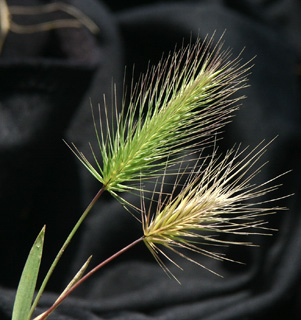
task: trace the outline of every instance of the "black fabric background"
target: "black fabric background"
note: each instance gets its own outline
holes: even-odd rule
[[[103,269],[63,303],[51,319],[177,320],[274,319],[299,319],[301,314],[301,269],[300,162],[300,69],[301,43],[300,2],[296,0],[248,1],[125,1],[69,0],[99,25],[100,33],[96,38],[84,28],[59,30],[29,35],[9,34],[0,57],[0,277],[0,320],[10,319],[16,287],[27,255],[34,239],[43,225],[47,225],[45,249],[41,272],[44,273],[69,231],[100,186],[85,170],[64,144],[62,138],[73,142],[85,153],[89,153],[88,142],[95,143],[90,107],[90,99],[94,106],[102,102],[104,93],[110,106],[112,82],[116,83],[118,98],[120,102],[125,65],[130,69],[135,63],[135,75],[145,71],[149,61],[154,64],[177,45],[198,35],[202,38],[216,31],[216,41],[226,28],[225,47],[232,47],[234,57],[246,46],[243,56],[245,62],[256,55],[255,65],[249,78],[250,87],[242,91],[247,97],[231,123],[225,127],[223,140],[218,143],[223,151],[238,143],[254,146],[264,139],[268,140],[279,135],[266,154],[269,164],[262,170],[259,181],[264,181],[290,169],[294,171],[281,179],[283,186],[277,195],[296,194],[278,204],[288,207],[288,211],[269,217],[270,226],[280,229],[273,237],[256,237],[252,239],[260,248],[224,248],[228,257],[245,262],[245,265],[213,261],[204,257],[198,257],[201,262],[225,277],[220,278],[186,261],[178,261],[184,268],[183,272],[172,269],[182,282],[181,286],[166,276],[143,245],[139,245]],[[141,235],[140,225],[109,195],[104,195],[94,208],[62,260],[50,283],[37,311],[41,312],[51,305],[57,294],[89,255],[94,255],[92,264],[96,264]],[[13,19],[20,23],[36,23],[41,18],[17,17]],[[40,4],[48,1],[28,0],[26,4]],[[26,3],[10,0],[9,5]],[[140,200],[126,196],[131,202]],[[52,18],[63,16],[57,13]]]

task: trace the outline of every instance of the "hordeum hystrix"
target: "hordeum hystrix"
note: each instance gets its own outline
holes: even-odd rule
[[[233,96],[238,90],[246,86],[246,77],[250,67],[249,63],[241,64],[240,55],[231,60],[231,50],[223,50],[221,39],[214,46],[213,37],[203,42],[199,39],[195,43],[176,51],[140,77],[140,81],[132,88],[129,103],[122,106],[122,111],[118,111],[116,102],[113,119],[109,119],[106,103],[102,106],[105,110],[106,118],[101,120],[101,111],[99,111],[100,121],[98,126],[94,117],[94,124],[100,152],[100,159],[96,154],[95,149],[91,147],[95,165],[81,152],[73,145],[72,149],[79,159],[95,178],[102,183],[103,188],[115,196],[120,192],[140,189],[140,180],[156,177],[160,169],[172,166],[189,150],[200,148],[200,144],[212,142],[214,134],[228,122],[242,96]]]
[[[253,245],[251,241],[226,240],[225,234],[231,234],[241,236],[253,235],[257,234],[266,235],[276,230],[267,227],[263,216],[269,215],[286,208],[269,205],[272,203],[285,197],[266,200],[263,196],[278,189],[279,185],[272,184],[280,175],[264,183],[257,184],[253,182],[254,178],[260,171],[263,165],[257,166],[255,165],[265,152],[267,146],[262,143],[248,153],[246,149],[234,148],[227,152],[224,157],[216,156],[216,149],[212,155],[204,159],[200,158],[200,162],[189,175],[180,191],[176,193],[177,182],[173,191],[168,195],[160,194],[158,199],[147,208],[142,197],[142,224],[144,236],[144,242],[160,265],[168,274],[173,275],[162,261],[160,254],[179,267],[177,263],[168,256],[165,249],[169,250],[207,269],[207,268],[196,260],[191,258],[183,252],[189,250],[195,253],[199,253],[218,260],[232,260],[221,253],[210,251],[210,245],[218,246],[231,245]],[[181,173],[178,182],[180,179],[183,173]]]

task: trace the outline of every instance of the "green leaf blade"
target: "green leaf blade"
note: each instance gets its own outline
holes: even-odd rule
[[[35,241],[31,249],[24,267],[20,280],[18,287],[14,304],[13,311],[12,320],[27,320],[29,315],[36,284],[40,266],[42,255],[44,241],[45,231],[45,226],[44,226]]]

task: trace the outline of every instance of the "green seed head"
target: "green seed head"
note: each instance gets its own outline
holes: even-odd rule
[[[107,117],[97,125],[94,117],[95,130],[102,161],[98,160],[92,148],[96,166],[95,168],[82,153],[74,147],[74,151],[80,160],[96,179],[102,183],[107,191],[113,193],[136,189],[142,179],[155,177],[161,169],[172,166],[188,151],[212,140],[214,134],[228,121],[231,114],[236,108],[235,104],[240,98],[231,97],[236,91],[246,86],[246,74],[250,68],[245,65],[240,66],[240,57],[231,60],[230,50],[222,51],[221,39],[214,47],[212,38],[203,43],[199,40],[192,44],[170,55],[156,66],[148,70],[135,87],[128,106],[124,105],[121,112],[116,109],[112,120]],[[104,134],[103,126],[107,126],[106,134]]]

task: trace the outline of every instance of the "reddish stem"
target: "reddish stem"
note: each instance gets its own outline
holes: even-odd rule
[[[73,286],[63,295],[45,312],[39,317],[38,318],[39,320],[43,320],[47,318],[75,289],[97,271],[110,262],[129,249],[133,247],[144,239],[144,235],[131,243],[114,254],[99,264],[90,271],[84,276]]]

